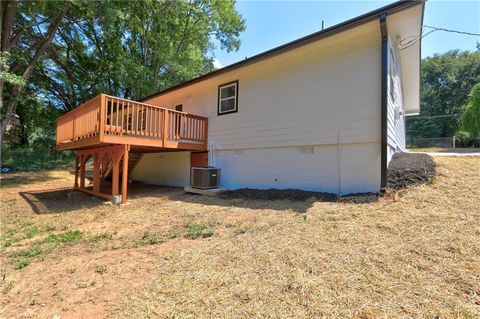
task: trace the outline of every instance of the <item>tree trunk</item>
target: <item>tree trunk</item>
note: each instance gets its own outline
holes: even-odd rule
[[[34,68],[42,58],[45,51],[51,43],[60,24],[63,18],[70,8],[70,3],[67,2],[60,13],[50,25],[45,38],[34,44],[34,47],[38,46],[33,57],[29,62],[22,76],[26,83]],[[16,97],[23,92],[24,87],[19,85],[13,85],[12,94],[8,102],[6,111],[0,125],[0,143],[3,143],[4,135],[7,127],[15,111],[17,104]],[[11,22],[6,18],[12,17],[10,11],[14,10],[13,15],[15,14],[17,1],[10,1],[3,10],[5,11],[3,15],[2,24],[1,40],[2,50],[8,48],[12,34],[11,29],[8,25],[3,25]],[[2,87],[2,91],[0,91],[0,101],[3,101],[3,85],[0,85]]]

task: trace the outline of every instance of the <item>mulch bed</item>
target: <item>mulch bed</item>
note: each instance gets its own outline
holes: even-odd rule
[[[280,200],[301,201],[305,201],[311,198],[322,201],[332,202],[336,201],[338,196],[334,194],[318,192],[306,191],[295,189],[256,189],[245,188],[241,189],[223,191],[217,197],[224,199],[239,199],[262,200]]]
[[[428,183],[436,174],[436,165],[432,157],[426,154],[416,153],[398,153],[393,156],[388,167],[388,172],[387,187],[393,189],[400,189],[408,186]]]
[[[366,203],[378,200],[378,194],[369,193],[353,194],[345,195],[340,197],[335,194],[318,192],[306,191],[295,189],[256,189],[244,188],[242,189],[222,191],[218,196],[220,199],[238,199],[261,200],[278,200],[305,201],[309,199],[313,199],[326,202],[334,202],[338,201],[356,203]],[[434,177],[436,173],[436,165],[432,158],[426,154],[402,153],[398,153],[393,156],[388,168],[388,188],[394,189],[398,189],[413,185],[426,183]]]

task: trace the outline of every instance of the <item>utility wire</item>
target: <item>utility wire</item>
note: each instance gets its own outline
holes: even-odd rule
[[[423,25],[423,28],[427,28],[432,30],[425,33],[423,29],[422,30],[422,35],[410,36],[400,40],[398,43],[399,47],[400,47],[399,50],[404,50],[414,45],[427,36],[432,33],[437,31],[441,31],[454,33],[473,36],[477,36],[480,37],[480,33],[475,33],[463,31],[454,30],[450,29],[435,27],[427,25]]]
[[[463,31],[454,30],[450,29],[436,27],[425,25],[424,26],[424,27],[432,29],[436,31],[442,31],[455,33],[469,35],[476,36],[480,36],[480,33],[474,33]]]

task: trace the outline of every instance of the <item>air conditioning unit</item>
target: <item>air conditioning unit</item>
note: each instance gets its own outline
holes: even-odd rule
[[[209,167],[191,167],[191,187],[196,188],[203,189],[216,188],[220,186],[220,169],[218,168],[207,166]]]

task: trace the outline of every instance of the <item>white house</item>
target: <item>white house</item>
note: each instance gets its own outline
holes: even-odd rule
[[[393,153],[405,150],[405,116],[419,113],[420,83],[420,39],[424,6],[424,1],[401,1],[273,49],[188,82],[145,98],[142,102],[169,108],[181,105],[183,111],[209,117],[208,165],[222,168],[222,186],[229,189],[246,188],[292,188],[341,194],[364,192],[378,192],[386,184],[386,167]],[[149,183],[176,186],[189,185],[190,163],[191,152],[146,153],[132,171],[131,178]],[[413,44],[404,44],[413,39]]]
[[[249,188],[291,188],[340,194],[367,192],[378,192],[386,186],[387,165],[393,154],[405,150],[405,116],[419,114],[420,84],[420,45],[424,7],[424,1],[400,1],[291,42],[145,98],[139,102],[152,106],[175,110],[208,118],[208,126],[202,126],[209,136],[201,153],[185,150],[150,149],[142,155],[129,175],[131,179],[159,185],[188,186],[191,165],[209,165],[221,168],[221,186],[228,189]],[[104,145],[124,135],[124,143],[134,144],[134,137],[129,137],[132,117],[114,121],[116,111],[108,109],[116,105],[118,112],[128,112],[128,106],[119,106],[107,98],[107,130],[99,133]],[[171,120],[167,129],[182,130],[178,120]],[[56,136],[58,145],[66,145],[65,138]],[[113,129],[118,122],[119,132]],[[154,130],[155,124],[149,127]]]

